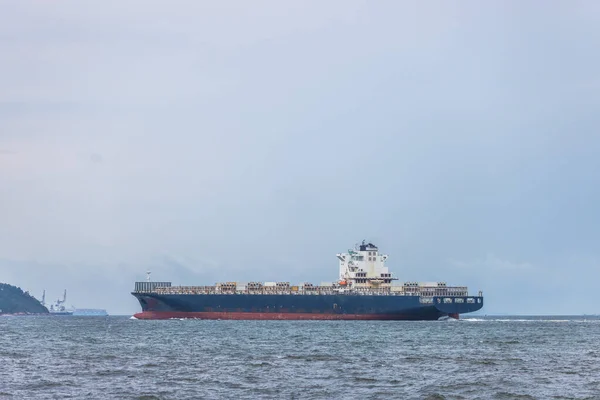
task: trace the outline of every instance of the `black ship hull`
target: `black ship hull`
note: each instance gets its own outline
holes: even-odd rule
[[[483,307],[483,298],[476,296],[454,297],[434,297],[425,302],[419,296],[385,295],[333,294],[329,295],[291,294],[164,294],[132,292],[142,306],[142,312],[134,315],[137,319],[159,319],[182,318],[252,320],[435,320],[446,316],[458,318],[460,314],[476,311]]]

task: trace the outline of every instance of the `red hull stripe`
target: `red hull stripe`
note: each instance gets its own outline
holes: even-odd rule
[[[324,314],[302,313],[260,313],[238,312],[169,312],[145,311],[140,313],[135,314],[134,317],[138,319],[170,319],[177,318],[206,319],[215,320],[219,319],[224,320],[404,320],[415,319],[408,315],[392,314]]]

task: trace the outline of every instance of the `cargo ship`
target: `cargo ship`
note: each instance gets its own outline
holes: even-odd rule
[[[168,282],[151,281],[149,271],[145,281],[136,282],[132,294],[139,302],[143,311],[133,316],[138,319],[160,319],[183,318],[251,320],[436,320],[450,317],[458,319],[460,314],[477,311],[483,307],[483,296],[481,291],[475,296],[469,294],[466,286],[449,286],[444,282],[421,283],[417,282],[407,282],[402,285],[392,285],[397,279],[385,265],[389,255],[381,254],[377,246],[364,241],[346,252],[337,254],[339,265],[339,279],[334,282],[324,282],[319,285],[304,283],[294,286],[287,282],[224,282],[209,286],[175,286]]]
[[[66,304],[67,292],[65,288],[63,295],[63,299],[58,299],[52,304],[48,308],[49,314],[53,316],[69,316],[73,315],[73,309],[66,308],[64,304]],[[42,303],[45,307],[45,289],[42,296]]]

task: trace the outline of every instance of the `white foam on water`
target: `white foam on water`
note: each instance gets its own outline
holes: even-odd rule
[[[462,318],[461,321],[476,322],[536,322],[559,323],[567,323],[571,322],[576,323],[596,323],[600,322],[600,320],[592,319],[538,319],[530,318],[532,319],[520,318],[516,319],[498,318]]]
[[[132,316],[128,319],[132,320],[136,320],[138,319],[134,316]]]

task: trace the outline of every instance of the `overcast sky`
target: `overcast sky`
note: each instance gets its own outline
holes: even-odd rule
[[[402,280],[443,281],[485,291],[485,313],[546,314],[599,313],[596,284],[600,277],[600,5],[597,1],[408,2],[392,1],[143,1],[5,1],[0,4],[0,280],[55,299],[67,288],[73,306],[106,308],[110,313],[131,314],[141,309],[129,292],[150,268],[154,279],[183,284],[212,284],[217,281],[277,280],[322,282],[337,279],[336,255],[365,238],[390,255],[388,266]]]

